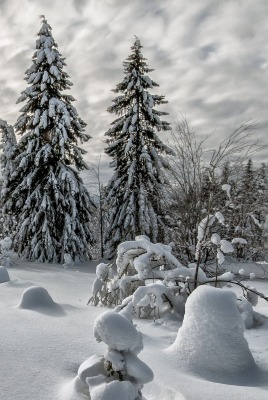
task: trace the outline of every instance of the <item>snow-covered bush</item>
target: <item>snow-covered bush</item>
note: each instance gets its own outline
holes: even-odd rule
[[[194,281],[197,267],[196,264],[191,264],[187,267],[183,266],[172,254],[172,250],[171,246],[151,243],[148,237],[144,236],[138,236],[135,241],[122,242],[118,247],[118,252],[116,262],[116,268],[111,264],[100,263],[96,269],[96,278],[93,285],[93,295],[89,302],[95,305],[99,304],[111,307],[119,306],[117,309],[124,308],[131,300],[137,315],[145,317],[149,316],[152,312],[159,315],[168,310],[183,315],[184,311],[184,305],[188,296],[194,288]],[[197,276],[198,285],[210,281],[215,281],[214,277],[207,277],[203,270],[199,268]],[[225,281],[230,280],[234,275],[225,275],[220,278]]]
[[[153,374],[150,368],[136,356],[142,350],[143,346],[142,334],[138,332],[132,322],[131,311],[133,306],[129,305],[127,309],[119,313],[113,311],[109,311],[102,314],[95,320],[94,329],[94,336],[98,342],[104,342],[108,347],[106,352],[103,356],[94,355],[80,365],[77,376],[75,380],[75,388],[76,392],[81,393],[87,396],[92,400],[144,400],[141,391],[144,384],[153,380]]]
[[[179,329],[177,337],[173,345],[167,350],[171,357],[177,361],[180,367],[184,367],[194,373],[203,374],[209,373],[209,376],[225,374],[231,376],[255,367],[255,363],[246,340],[243,335],[244,325],[238,310],[236,296],[233,292],[216,288],[206,286],[202,286],[197,288],[189,298],[186,304],[186,311],[182,327]]]
[[[219,234],[204,235],[205,225],[200,224],[199,235],[199,255],[205,246],[209,245],[214,248],[216,258],[214,268],[207,272],[201,263],[192,263],[185,267],[172,254],[171,246],[151,243],[147,236],[138,236],[135,241],[122,242],[119,246],[115,265],[100,263],[96,269],[96,278],[93,285],[93,294],[88,303],[95,304],[111,307],[116,307],[116,311],[123,310],[130,302],[137,316],[146,318],[152,315],[156,319],[170,312],[176,314],[178,318],[183,318],[186,300],[195,288],[201,285],[223,286],[232,283],[240,286],[244,290],[244,300],[254,303],[259,296],[267,299],[262,293],[258,293],[254,288],[244,285],[241,281],[245,277],[237,278],[230,272],[219,272],[219,267],[224,261],[224,254],[228,253],[233,250],[232,244],[224,239],[220,239]],[[241,301],[240,308],[242,314]]]

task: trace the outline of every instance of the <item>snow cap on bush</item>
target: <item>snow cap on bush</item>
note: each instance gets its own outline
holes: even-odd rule
[[[186,303],[184,321],[175,341],[168,351],[175,358],[179,364],[184,366],[188,369],[197,373],[202,373],[209,370],[209,374],[234,374],[255,366],[255,364],[247,343],[243,335],[244,324],[238,309],[236,296],[233,292],[209,286],[200,286],[191,294]]]
[[[142,336],[140,332],[138,332],[130,320],[119,314],[113,311],[107,311],[96,318],[94,326],[94,335],[97,341],[102,341],[110,347],[119,351],[137,351],[142,349]],[[124,332],[124,335],[121,333]]]

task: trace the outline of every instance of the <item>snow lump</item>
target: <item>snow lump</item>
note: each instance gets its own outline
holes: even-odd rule
[[[99,316],[95,321],[94,328],[94,335],[97,341],[103,341],[107,345],[112,348],[121,351],[121,350],[128,351],[135,351],[136,349],[141,347],[142,338],[141,333],[138,332],[134,326],[128,319],[117,313],[113,311],[107,311]],[[124,333],[122,336],[122,332]]]
[[[33,286],[28,288],[23,292],[20,303],[18,307],[24,309],[34,309],[40,307],[53,308],[55,304],[56,305],[46,289],[42,287],[37,286]]]
[[[4,283],[10,281],[10,278],[8,272],[5,267],[1,266],[0,267],[0,283]]]
[[[210,376],[217,374],[221,377],[224,375],[229,376],[240,374],[255,366],[254,360],[243,334],[244,324],[237,306],[237,297],[233,292],[209,286],[199,286],[190,296],[186,302],[185,315],[182,327],[178,332],[177,337],[174,343],[167,351],[175,361],[179,365],[195,373],[202,374],[208,372]]]

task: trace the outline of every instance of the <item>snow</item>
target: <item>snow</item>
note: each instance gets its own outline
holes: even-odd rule
[[[76,379],[77,375],[81,377],[88,389],[85,379],[89,376],[103,374],[101,354],[105,354],[107,347],[103,342],[97,344],[93,334],[94,319],[106,312],[106,308],[86,306],[95,276],[96,262],[83,263],[70,269],[64,269],[62,265],[31,263],[16,259],[16,264],[9,272],[11,281],[0,285],[1,345],[0,400],[10,400],[32,399],[39,400],[85,400],[89,398],[84,395],[76,394],[74,387],[82,383]],[[268,358],[267,342],[268,326],[268,303],[260,299],[255,311],[265,316],[262,324],[244,332],[251,352],[264,377],[254,375],[253,370],[250,376],[242,371],[234,373],[238,381],[230,385],[226,375],[222,373],[217,381],[210,375],[203,377],[187,372],[180,367],[180,362],[173,358],[166,349],[174,343],[182,323],[177,317],[155,321],[135,319],[134,323],[143,334],[144,348],[138,357],[154,371],[154,381],[145,384],[142,393],[147,400],[224,400],[228,399],[243,400],[267,400],[268,396],[267,386]],[[23,291],[32,286],[44,287],[65,313],[60,314],[35,312],[31,309],[20,309],[14,306],[19,304]],[[263,293],[268,293],[268,283],[264,281],[254,281],[254,286]],[[221,329],[218,341],[231,325],[220,325]],[[201,315],[204,321],[214,316],[206,313],[203,306]],[[245,273],[249,270],[255,272],[256,264],[251,264],[248,268],[244,265]],[[205,346],[210,352],[210,335],[206,340]],[[221,291],[229,293],[230,289],[226,288]],[[92,368],[89,374],[88,368]]]
[[[217,252],[217,258],[218,262],[220,265],[224,263],[225,259],[224,255],[219,249]]]
[[[213,224],[215,220],[215,216],[214,215],[210,215],[206,217],[199,223],[198,230],[198,240],[201,241],[202,241],[205,235],[207,228]]]
[[[3,283],[10,281],[9,274],[7,270],[4,266],[0,266],[0,284]]]
[[[216,245],[218,245],[220,242],[220,237],[217,233],[213,233],[211,237],[211,242]]]
[[[221,224],[224,224],[224,217],[222,213],[218,211],[218,212],[215,213],[215,216]]]
[[[125,361],[126,365],[127,375],[133,378],[137,381],[143,383],[141,384],[145,384],[153,380],[154,377],[151,369],[133,353],[129,352],[125,354]]]
[[[35,309],[41,307],[49,309],[54,309],[55,304],[48,292],[45,288],[37,286],[33,286],[28,288],[23,292],[20,303],[19,303],[18,307],[22,309],[28,309],[30,310]]]
[[[235,250],[234,249],[232,245],[228,240],[222,239],[221,241],[220,239],[221,249],[224,253],[231,253]]]
[[[135,390],[131,382],[127,381],[119,382],[121,381],[113,381],[108,383],[104,383],[101,385],[96,385],[96,382],[93,382],[93,378],[88,378],[87,381],[91,389],[92,386],[91,395],[91,400],[110,400],[114,399],[119,400],[135,400],[138,394]]]
[[[230,198],[231,196],[230,197],[231,186],[228,184],[223,184],[222,186],[222,190],[225,191],[226,191],[228,197]]]
[[[167,351],[173,359],[177,362],[178,366],[184,368],[189,371],[199,374],[209,373],[215,376],[223,374],[231,376],[245,372],[250,369],[254,370],[256,366],[253,358],[243,334],[244,324],[237,307],[237,302],[236,295],[231,292],[209,286],[199,286],[188,299],[186,303],[184,320],[181,328],[174,343]]]
[[[4,238],[0,241],[0,245],[2,250],[7,251],[11,249],[12,241],[10,237],[6,237]]]
[[[235,238],[232,240],[232,244],[241,244],[245,245],[247,244],[247,240],[243,238]]]
[[[123,316],[113,311],[107,311],[99,316],[95,321],[94,328],[94,335],[97,341],[102,341],[110,347],[120,351],[122,350],[127,351],[134,351],[140,348],[142,339],[141,335],[129,320]],[[122,337],[121,332],[124,332],[124,337]]]

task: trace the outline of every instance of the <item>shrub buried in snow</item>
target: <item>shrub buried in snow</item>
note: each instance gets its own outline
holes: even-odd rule
[[[136,356],[143,349],[142,334],[137,331],[132,322],[131,311],[132,306],[130,304],[127,309],[120,313],[109,311],[102,314],[95,320],[94,329],[94,335],[97,341],[102,341],[109,347],[103,356],[94,355],[87,360],[79,367],[77,376],[75,380],[75,391],[88,396],[93,400],[109,400],[113,399],[120,400],[143,400],[141,391],[144,384],[153,380],[153,374],[150,368]]]
[[[205,371],[215,374],[239,374],[243,371],[255,368],[255,364],[247,343],[243,335],[244,325],[238,309],[236,295],[232,292],[207,286],[202,286],[197,288],[189,298],[186,304],[185,315],[182,326],[179,330],[175,342],[167,351],[175,361],[180,365],[196,373],[202,374]]]
[[[175,313],[182,319],[184,312],[185,302],[196,286],[208,284],[215,286],[232,283],[240,286],[244,292],[244,298],[255,306],[258,295],[267,300],[262,293],[257,292],[255,288],[245,285],[235,278],[234,274],[230,272],[218,273],[217,267],[213,276],[207,276],[201,266],[195,263],[191,264],[187,267],[183,266],[171,253],[171,246],[151,243],[147,236],[138,236],[136,240],[122,243],[118,247],[118,252],[116,262],[116,272],[113,265],[101,263],[97,267],[96,272],[97,276],[93,285],[93,295],[89,301],[93,305],[101,304],[105,306],[114,307],[118,310],[124,309],[130,301],[139,317],[147,317],[153,312],[154,318],[168,311]],[[224,260],[224,253],[228,253],[233,250],[232,244],[226,240],[220,238],[219,235],[214,234],[207,240],[215,249],[216,261],[220,266]],[[245,320],[249,321],[248,314],[251,310],[251,321],[259,321],[258,315],[252,309],[239,299],[239,309]],[[202,249],[206,228],[202,220],[199,235],[199,253]],[[222,219],[218,212],[217,216]],[[246,323],[248,329],[250,324]]]

